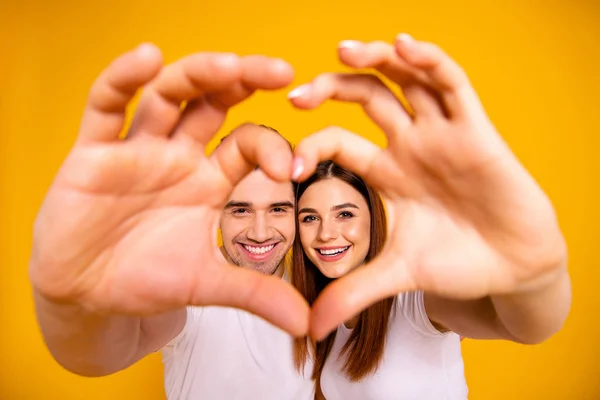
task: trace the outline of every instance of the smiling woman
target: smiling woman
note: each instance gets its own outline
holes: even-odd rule
[[[330,281],[343,275],[374,258],[383,247],[386,236],[386,222],[383,204],[378,194],[358,176],[330,161],[323,161],[310,178],[298,185],[296,199],[298,207],[297,224],[297,239],[294,244],[293,259],[293,283],[311,304]],[[376,369],[382,358],[389,317],[394,303],[394,299],[385,299],[373,305],[347,324],[357,326],[341,352],[347,355],[343,370],[353,380],[359,380]],[[315,348],[317,353],[313,378],[319,378],[336,337],[335,331]],[[298,367],[303,366],[308,356],[308,341],[298,339],[296,346]]]
[[[443,398],[464,399],[467,393],[459,336],[452,332],[440,332],[427,317],[422,292],[412,292],[379,301],[345,323],[313,348],[315,356],[313,378],[317,380],[317,399],[384,398],[414,398],[415,392],[423,399]],[[293,254],[293,283],[311,305],[328,284],[370,261],[381,251],[386,239],[387,225],[383,203],[379,196],[362,178],[329,160],[319,164],[314,174],[298,186],[296,197],[298,207],[297,218],[297,234]],[[297,368],[302,368],[312,353],[308,340],[298,339],[295,346]]]
[[[298,204],[299,208],[298,215],[300,239],[310,261],[328,278],[339,278],[364,262],[369,249],[370,237],[369,233],[371,220],[369,207],[366,198],[350,184],[338,178],[316,181],[305,190]],[[333,175],[332,171],[334,164],[329,163],[324,165],[326,173]]]

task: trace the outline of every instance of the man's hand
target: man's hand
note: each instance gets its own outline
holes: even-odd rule
[[[118,58],[105,70],[92,87],[77,141],[54,181],[36,220],[30,276],[37,294],[56,304],[75,304],[92,313],[104,314],[151,315],[190,305],[217,305],[237,307],[253,312],[295,335],[305,334],[308,328],[308,305],[295,290],[280,279],[225,264],[217,251],[216,230],[223,207],[235,184],[258,164],[273,180],[288,180],[292,157],[288,145],[279,135],[254,125],[242,125],[209,157],[205,156],[205,147],[221,126],[229,108],[249,97],[257,89],[279,89],[289,84],[293,77],[293,69],[285,61],[259,56],[239,57],[233,54],[203,53],[191,55],[163,68],[159,49],[146,44]],[[118,138],[124,125],[126,108],[138,89],[145,87],[130,130],[125,139]]]

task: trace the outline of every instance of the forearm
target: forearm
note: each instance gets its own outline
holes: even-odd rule
[[[497,339],[503,339],[525,344],[536,344],[548,339],[562,327],[570,310],[571,300],[571,291],[569,278],[566,268],[557,270],[556,275],[543,284],[520,292],[514,292],[506,295],[486,297],[478,300],[460,300],[448,299],[425,293],[425,305],[429,318],[443,330],[447,329],[467,338],[492,340]]]
[[[143,317],[112,315],[99,315],[87,312],[77,305],[56,304],[35,292],[35,304],[38,321],[46,343],[53,357],[65,368],[77,374],[85,376],[104,376],[124,369],[158,348],[176,335],[183,327],[185,320],[185,310],[173,312],[153,317]]]
[[[569,313],[571,305],[571,283],[566,267],[562,267],[552,276],[537,287],[503,296],[493,296],[491,299],[498,319],[515,341],[526,344],[535,344],[545,341],[561,329]]]

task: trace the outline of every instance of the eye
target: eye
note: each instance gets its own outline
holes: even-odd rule
[[[287,208],[283,207],[274,207],[271,211],[277,214],[283,214],[288,212]]]
[[[302,224],[303,223],[307,223],[312,222],[317,220],[317,217],[313,215],[307,215],[301,219]]]
[[[347,211],[342,211],[338,216],[345,219],[346,218],[352,218],[354,216],[351,212]]]
[[[232,212],[233,215],[242,216],[248,214],[249,214],[249,210],[245,208],[235,208],[237,209],[233,209]]]

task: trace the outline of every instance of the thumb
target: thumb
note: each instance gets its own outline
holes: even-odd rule
[[[382,254],[369,263],[330,284],[320,295],[313,305],[310,323],[310,336],[319,341],[325,337],[339,325],[357,315],[362,311],[378,301],[396,295],[402,292],[415,290],[416,288],[404,261],[395,254],[385,250]]]
[[[211,271],[211,278],[205,282],[201,282],[196,288],[192,297],[192,305],[210,305],[231,307],[245,310],[262,318],[296,337],[300,337],[306,335],[308,331],[309,313],[309,306],[300,293],[289,284],[279,277],[263,274],[247,269],[231,266],[222,261],[215,271]]]

